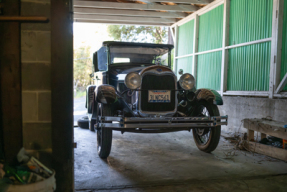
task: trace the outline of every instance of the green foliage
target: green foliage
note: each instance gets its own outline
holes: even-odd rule
[[[133,42],[141,42],[145,43],[147,42],[152,43],[156,43],[161,44],[159,43],[164,43],[167,41],[168,33],[168,28],[166,27],[162,27],[144,26],[140,26],[120,25],[109,25],[107,29],[108,32],[110,37],[114,38],[114,40],[124,41]]]
[[[91,80],[90,75],[92,72],[92,60],[90,48],[91,49],[88,45],[88,47],[81,47],[77,49],[74,50],[74,81],[75,87],[83,87],[89,85]]]

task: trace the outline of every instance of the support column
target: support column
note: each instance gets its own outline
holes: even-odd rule
[[[0,138],[2,143],[6,161],[11,163],[23,145],[22,122],[22,105],[21,82],[21,65],[20,60],[21,56],[20,51],[21,46],[20,43],[20,22],[0,22],[0,29],[1,33],[0,40],[0,130],[2,138]],[[4,16],[19,16],[20,10],[20,0],[8,0],[2,3]]]
[[[281,59],[282,49],[282,37],[283,19],[284,5],[284,1],[282,0],[273,0],[273,6],[272,27],[272,31],[271,52],[271,58],[270,69],[269,90],[269,98],[273,98],[274,97],[274,93],[280,82]]]
[[[198,56],[194,54],[198,52],[198,42],[199,38],[198,40],[199,24],[199,17],[196,13],[194,20],[194,30],[193,47],[193,62],[192,73],[195,79],[197,80],[197,68],[198,60]]]
[[[175,36],[174,43],[174,62],[173,64],[174,72],[176,76],[178,75],[177,66],[177,58],[176,60],[178,49],[178,25],[176,25],[175,28],[175,33],[174,38]]]
[[[227,82],[228,64],[228,50],[224,48],[227,46],[229,46],[229,27],[230,9],[230,0],[224,0],[224,7],[223,26],[223,33],[222,52],[222,56],[221,75],[221,90],[220,90],[222,97],[223,95],[223,94],[227,89]]]

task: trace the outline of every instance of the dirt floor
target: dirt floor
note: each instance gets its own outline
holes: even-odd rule
[[[199,151],[196,146],[190,132],[183,132],[156,134],[143,134],[127,133],[113,132],[113,144],[111,153],[107,160],[103,160],[98,157],[96,150],[96,134],[88,130],[79,128],[75,128],[75,142],[77,142],[77,147],[75,150],[75,185],[76,191],[138,191],[247,191],[286,191],[287,177],[287,163],[266,156],[244,151],[235,151],[235,156],[225,156],[230,152],[234,153],[233,145],[223,138],[222,138],[218,147],[215,151],[210,154]]]

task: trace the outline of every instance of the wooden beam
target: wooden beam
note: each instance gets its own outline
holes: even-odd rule
[[[259,143],[249,141],[245,143],[245,147],[251,152],[253,152],[265,155],[278,159],[282,160],[287,161],[287,150],[267,145],[266,145]]]
[[[168,2],[179,3],[194,4],[208,4],[212,2],[214,0],[143,0],[149,2],[154,2],[152,3],[157,2]]]
[[[284,128],[285,123],[281,122],[264,120],[260,119],[244,119],[243,121],[243,125],[246,129],[255,131],[269,135],[287,140],[287,132],[286,128]]]
[[[112,2],[92,1],[83,1],[75,0],[74,3],[74,7],[82,7],[99,8],[103,8],[122,9],[127,9],[146,10],[162,10],[176,12],[180,12],[184,11],[191,12],[198,10],[199,9],[195,6],[191,5],[176,5],[172,6],[168,5],[150,4],[127,3],[116,3]]]
[[[230,0],[224,0],[224,6],[223,25],[223,31],[222,54],[221,73],[221,86],[220,93],[221,91],[221,96],[223,96],[223,92],[227,91],[227,82],[228,64],[228,50],[224,48],[227,46],[229,46],[229,27],[230,9]]]
[[[196,13],[194,20],[194,29],[193,46],[193,55],[194,53],[192,60],[193,58],[193,62],[192,73],[195,78],[196,81],[197,79],[197,69],[198,61],[198,57],[199,56],[195,55],[198,51],[198,44],[199,28],[199,17]]]
[[[20,22],[0,22],[0,29],[1,33],[0,40],[0,105],[0,130],[2,138],[0,138],[1,146],[3,145],[4,153],[6,159],[6,163],[10,163],[13,162],[17,154],[23,145],[22,122],[22,103],[21,80],[21,57]],[[2,4],[5,9],[5,16],[19,15],[20,11],[20,6],[21,2],[18,0],[9,0]]]
[[[93,20],[98,20],[113,21],[117,21],[124,22],[124,21],[141,23],[172,23],[176,22],[176,19],[170,18],[156,18],[144,17],[146,18],[138,17],[120,16],[116,16],[100,15],[96,15],[78,14],[74,14],[74,19],[78,19]]]
[[[72,1],[62,0],[51,0],[51,104],[52,126],[52,142],[53,168],[56,172],[56,181],[57,191],[62,192],[70,192],[74,191],[74,154],[73,143],[74,145],[73,132],[73,27],[71,18],[72,7],[68,5]]]
[[[147,23],[143,22],[143,23],[134,22],[122,21],[118,21],[102,20],[88,20],[78,19],[74,19],[74,22],[83,23],[92,23],[105,24],[122,25],[132,25],[149,26],[169,26],[173,24],[174,23]]]
[[[48,22],[48,18],[47,17],[35,16],[0,16],[0,21],[12,21],[27,22]]]
[[[183,18],[187,16],[189,14],[178,12],[165,12],[151,11],[133,10],[129,10],[111,9],[107,9],[89,8],[79,8],[75,7],[74,9],[74,13],[79,14],[88,14],[107,15],[114,15],[131,16],[154,17],[173,18]]]
[[[275,92],[275,94],[277,94],[281,92],[287,83],[287,73],[286,73],[278,87]]]

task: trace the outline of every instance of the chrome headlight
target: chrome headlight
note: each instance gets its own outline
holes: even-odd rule
[[[186,90],[190,90],[194,87],[195,83],[195,79],[191,74],[187,73],[186,73],[182,75],[179,80],[179,83],[182,88]]]
[[[132,73],[127,74],[125,78],[125,84],[128,88],[134,90],[132,89],[136,89],[140,87],[141,85],[141,77],[138,73],[134,72],[130,72]]]

